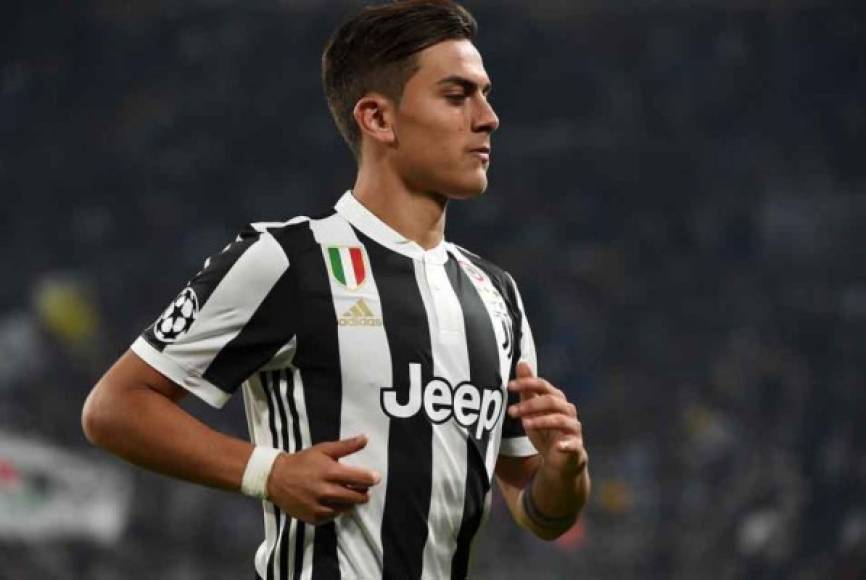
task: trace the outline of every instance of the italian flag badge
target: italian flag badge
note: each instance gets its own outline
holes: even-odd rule
[[[328,259],[332,275],[339,283],[350,290],[355,290],[361,287],[366,279],[367,269],[364,252],[361,247],[327,247]]]

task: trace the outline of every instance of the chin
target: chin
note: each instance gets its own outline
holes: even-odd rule
[[[448,187],[443,187],[444,194],[447,198],[456,200],[469,199],[481,196],[486,191],[488,184],[486,173],[473,179],[455,183],[448,184]]]

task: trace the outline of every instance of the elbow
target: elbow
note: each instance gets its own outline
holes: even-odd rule
[[[108,420],[108,414],[106,411],[106,403],[100,391],[100,384],[96,385],[87,398],[84,404],[81,415],[81,424],[83,432],[88,442],[93,445],[99,447],[105,447],[105,443],[109,437],[108,433],[110,428],[110,424]]]

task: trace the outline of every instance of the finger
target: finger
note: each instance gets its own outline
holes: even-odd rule
[[[359,435],[354,437],[337,441],[326,442],[318,444],[315,447],[335,460],[352,454],[364,448],[367,443],[367,437],[364,435]]]
[[[301,518],[307,523],[316,526],[332,521],[344,510],[338,510],[332,507],[321,505],[313,510],[311,517],[305,518]]]
[[[510,416],[514,418],[538,414],[555,413],[561,413],[571,417],[577,417],[576,407],[564,399],[551,395],[544,395],[535,397],[510,406],[508,410]]]
[[[349,508],[355,505],[369,502],[369,496],[367,492],[349,488],[341,485],[331,484],[326,487],[319,499],[322,504],[334,509]]]
[[[346,465],[338,463],[333,466],[333,470],[329,473],[327,479],[332,482],[345,486],[349,486],[361,488],[365,488],[373,486],[379,483],[381,479],[380,474],[375,471]]]
[[[527,378],[535,376],[534,372],[532,368],[527,361],[520,361],[516,368],[516,378]]]
[[[508,387],[512,392],[518,392],[522,396],[525,394],[539,395],[546,394],[551,394],[561,398],[565,398],[564,393],[555,387],[547,380],[539,377],[528,377],[515,379],[509,382]]]
[[[524,429],[539,430],[557,430],[561,432],[576,435],[581,434],[580,428],[580,424],[576,419],[560,414],[550,414],[523,418],[522,422]]]
[[[529,379],[534,377],[534,373],[530,365],[525,361],[520,361],[515,370],[515,376],[512,382],[519,381],[523,379]],[[534,396],[530,393],[523,392],[519,392],[519,399],[522,401]]]
[[[368,491],[371,486],[358,485],[354,484],[341,484],[350,489],[353,489],[363,493],[369,492]]]
[[[540,377],[525,377],[511,380],[508,384],[509,389],[513,391],[529,391],[537,393],[542,393],[562,394],[562,392],[545,379]]]
[[[355,508],[357,504],[339,503],[336,502],[332,504],[330,503],[323,503],[322,505],[332,510],[334,514],[330,519],[332,520],[349,511]]]

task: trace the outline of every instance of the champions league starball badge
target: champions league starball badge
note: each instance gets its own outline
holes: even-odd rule
[[[190,287],[186,287],[168,307],[155,323],[153,328],[156,338],[165,343],[172,343],[189,330],[195,320],[199,307],[198,298],[194,290]]]

